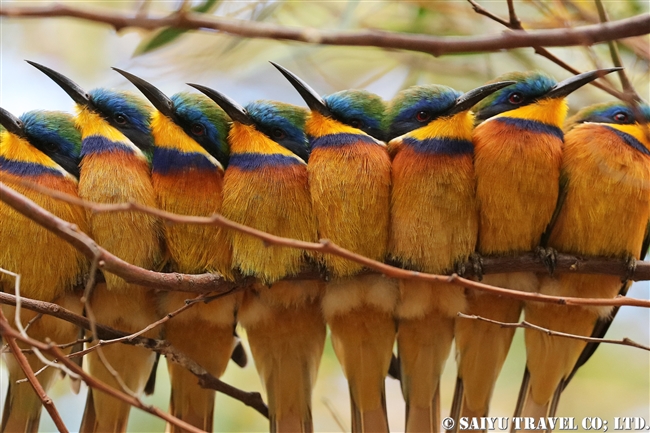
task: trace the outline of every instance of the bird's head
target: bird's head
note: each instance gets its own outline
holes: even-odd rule
[[[613,102],[600,103],[583,108],[567,120],[565,130],[567,131],[580,124],[585,123],[596,123],[620,125],[631,125],[637,123],[641,124],[650,122],[650,105],[643,103],[638,105],[636,110],[620,100]]]
[[[229,118],[222,109],[211,100],[202,94],[184,92],[178,93],[169,98],[157,88],[150,83],[128,72],[113,68],[134,84],[152,104],[157,110],[152,119],[151,129],[157,146],[171,146],[182,152],[189,153],[203,153],[202,149],[215,159],[223,167],[227,167],[229,156],[229,150],[227,142]]]
[[[392,154],[403,142],[416,146],[424,151],[440,153],[468,153],[473,151],[473,146],[471,140],[474,118],[470,110],[478,101],[503,88],[514,83],[510,81],[489,84],[463,94],[449,87],[440,85],[430,85],[414,86],[400,92],[391,102],[387,111],[386,119],[388,123],[389,150]]]
[[[232,152],[243,153],[254,153],[277,154],[297,157],[304,162],[308,161],[309,153],[309,144],[304,131],[308,112],[303,108],[281,102],[261,100],[249,103],[245,108],[227,96],[211,88],[196,84],[188,84],[205,94],[222,108],[232,118],[232,124],[229,137]]]
[[[380,97],[364,90],[346,90],[335,93],[323,98],[311,88],[308,84],[291,72],[281,66],[271,62],[289,81],[304,99],[311,111],[311,115],[306,126],[307,134],[312,137],[320,137],[328,135],[342,133],[365,134],[382,141],[386,139],[384,116],[386,105]]]
[[[527,119],[560,128],[566,117],[568,107],[565,99],[569,94],[599,77],[620,69],[620,68],[605,69],[591,71],[577,75],[558,83],[550,76],[542,72],[537,71],[521,72],[512,72],[500,76],[493,81],[514,81],[515,84],[494,93],[490,97],[486,98],[475,106],[476,120],[481,121],[498,116]]]
[[[110,90],[101,88],[86,92],[70,79],[55,71],[42,65],[27,61],[32,65],[40,70],[62,88],[75,102],[78,113],[76,120],[82,132],[82,137],[97,136],[102,136],[116,142],[124,141],[124,136],[133,145],[150,158],[153,145],[153,139],[150,128],[152,109],[144,100],[128,92]]]
[[[47,111],[30,111],[17,118],[10,113],[0,108],[0,123],[3,127],[2,136],[3,147],[2,156],[17,161],[41,165],[59,171],[63,170],[77,179],[79,178],[79,168],[81,145],[81,132],[76,128],[73,116],[63,112]]]
[[[650,130],[650,106],[645,103],[640,103],[636,107],[632,107],[622,101],[616,101],[597,104],[583,108],[567,120],[565,127],[565,131],[567,132],[583,124],[596,124],[604,126],[617,132],[620,137],[630,145],[643,153],[650,155],[650,140],[647,135]]]

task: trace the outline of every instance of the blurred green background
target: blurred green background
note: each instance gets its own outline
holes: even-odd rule
[[[88,89],[101,86],[133,90],[132,86],[108,67],[117,66],[149,80],[169,94],[188,89],[186,82],[202,83],[220,90],[242,103],[255,99],[274,99],[304,105],[298,95],[266,61],[273,60],[296,72],[322,94],[349,88],[365,88],[389,100],[399,90],[414,84],[441,83],[467,92],[502,73],[515,70],[542,69],[562,80],[571,74],[526,48],[506,52],[435,57],[419,53],[358,47],[331,47],[261,39],[244,39],[215,32],[186,32],[127,30],[116,33],[110,26],[64,18],[16,19],[3,17],[0,22],[0,106],[16,114],[37,108],[71,110],[72,103],[57,86],[22,60],[31,59],[60,71]],[[369,28],[436,35],[479,35],[501,33],[505,28],[474,12],[466,1],[298,1],[220,2],[188,1],[188,5],[220,16],[292,26],[303,26],[334,30],[348,30]],[[590,362],[583,368],[563,395],[558,415],[576,417],[578,424],[583,417],[596,416],[609,420],[611,430],[614,416],[642,416],[650,423],[650,353],[630,347],[602,345]],[[314,396],[314,422],[318,432],[340,432],[349,426],[348,389],[328,340]],[[526,29],[578,26],[599,21],[592,0],[514,0],[520,18]],[[525,353],[520,329],[498,383],[491,410],[493,416],[512,416],[524,367]],[[619,47],[629,75],[640,96],[650,100],[650,36],[622,40]],[[215,431],[267,431],[266,420],[253,410],[221,394],[217,397]],[[623,307],[609,333],[610,338],[628,337],[642,344],[650,345],[650,315],[647,309]],[[128,13],[171,13],[182,3],[171,1],[71,1],[68,6]],[[606,44],[587,49],[582,47],[550,49],[553,53],[580,70],[612,66]],[[49,392],[72,432],[78,427],[84,405],[85,387],[78,396],[71,394],[67,378]],[[387,379],[387,395],[391,430],[402,431],[404,424],[404,404],[397,381]],[[231,364],[223,380],[245,390],[262,390],[252,362],[245,370]],[[604,1],[612,20],[650,12],[650,2],[639,0]],[[129,432],[163,432],[163,421],[133,408]],[[569,97],[572,112],[585,105],[613,99],[607,94],[589,85]],[[164,360],[159,366],[157,392],[144,401],[166,410],[170,393]],[[448,413],[455,381],[455,361],[450,357],[442,382],[442,414]],[[508,16],[505,0],[479,2],[486,8],[504,17]],[[649,285],[645,282],[635,284],[628,296],[648,299]],[[2,1],[0,7],[43,6],[49,2]],[[40,431],[56,431],[52,422],[44,412]],[[0,392],[4,399],[8,379],[3,368],[0,374]],[[618,86],[618,78],[613,76],[609,79]]]

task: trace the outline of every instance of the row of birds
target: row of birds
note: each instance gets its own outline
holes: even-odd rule
[[[277,235],[307,241],[327,238],[343,247],[375,260],[393,259],[409,269],[446,274],[473,255],[507,255],[550,248],[569,253],[639,259],[645,250],[650,209],[650,143],[645,131],[650,121],[650,108],[643,104],[634,109],[618,101],[583,108],[565,124],[568,93],[617,68],[587,72],[558,83],[543,72],[510,73],[465,94],[441,85],[419,85],[401,91],[389,104],[367,91],[347,90],[323,98],[286,68],[273,64],[303,97],[310,110],[280,102],[256,101],[244,107],[215,90],[192,83],[202,94],[181,92],[170,98],[143,79],[116,69],[139,89],[155,108],[128,92],[97,89],[87,93],[67,77],[45,66],[29,62],[57,83],[76,102],[76,117],[60,112],[31,111],[18,118],[1,109],[0,171],[2,180],[58,217],[75,224],[108,251],[137,266],[186,273],[217,272],[232,279],[234,270],[259,279],[249,290],[197,306],[165,323],[162,336],[217,377],[222,375],[235,346],[234,326],[238,322],[245,328],[255,363],[266,392],[272,432],[312,431],[311,394],[329,325],[334,349],[349,384],[353,432],[388,432],[384,382],[397,340],[400,382],[406,403],[406,432],[440,431],[440,375],[455,338],[459,371],[451,416],[487,416],[493,389],[515,331],[480,321],[457,319],[458,311],[504,322],[517,322],[523,309],[527,322],[571,334],[603,336],[613,316],[611,308],[565,306],[523,302],[440,283],[393,279],[362,273],[362,265],[332,255],[318,256],[295,249],[265,245],[257,238],[212,226],[164,225],[154,216],[142,213],[93,213],[29,189],[24,180],[99,203],[136,202],[180,214],[203,216],[219,213],[236,222]],[[57,303],[81,314],[82,306],[72,288],[88,270],[88,262],[76,249],[0,202],[0,267],[22,274],[21,296]],[[554,414],[560,394],[578,367],[589,358],[597,346],[526,329],[527,363],[516,415],[540,417]],[[105,283],[96,286],[90,303],[97,322],[133,333],[183,305],[187,296],[179,292],[156,293],[106,272]],[[616,276],[517,272],[484,276],[484,281],[495,286],[553,295],[612,298],[629,287]],[[215,392],[201,388],[192,374],[172,362],[168,364],[171,383],[170,413],[207,432],[212,430]],[[2,422],[2,432],[36,432],[42,404],[30,387],[14,383],[24,375],[15,361],[7,356],[10,381]],[[154,353],[142,348],[115,344],[102,348],[103,356],[133,393],[142,394],[155,362]],[[80,431],[124,432],[131,406],[90,388]],[[62,343],[77,339],[77,330],[70,324],[46,315],[30,324],[29,335]],[[95,351],[85,356],[89,373],[112,386],[121,387]],[[327,282],[287,279],[315,260],[331,275]],[[37,376],[46,390],[58,376],[51,367]],[[3,274],[0,281],[5,291],[13,291],[13,279]],[[26,354],[34,371],[44,365],[32,354]],[[36,315],[23,310],[23,326]],[[159,338],[161,332],[155,328],[144,335]]]

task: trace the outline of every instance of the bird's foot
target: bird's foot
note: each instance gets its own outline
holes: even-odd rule
[[[626,272],[624,276],[621,280],[623,283],[627,283],[629,280],[633,279],[636,269],[637,265],[637,260],[634,256],[630,255],[628,255],[625,260],[626,260]]]
[[[551,247],[544,247],[538,246],[535,251],[535,255],[541,260],[550,275],[553,275],[556,267],[557,261],[557,250]]]
[[[482,281],[484,273],[483,270],[483,258],[478,252],[474,252],[469,255],[468,259],[471,266],[472,272],[478,281]]]

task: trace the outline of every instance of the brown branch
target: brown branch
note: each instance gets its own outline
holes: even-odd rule
[[[236,388],[220,380],[213,376],[197,363],[176,349],[168,342],[164,340],[159,340],[143,337],[137,337],[131,340],[125,340],[122,344],[128,344],[149,349],[167,357],[167,359],[179,364],[197,376],[201,385],[226,395],[240,401],[268,418],[268,410],[260,394],[256,392],[247,392]],[[56,304],[21,297],[22,308],[56,317],[74,324],[90,331],[91,323],[87,318],[76,314]],[[109,339],[127,337],[129,334],[101,324],[97,322],[96,327],[98,338]],[[6,293],[0,292],[0,304],[16,306],[16,296]],[[67,358],[72,358],[76,354],[72,354]]]
[[[217,225],[248,234],[262,240],[268,245],[283,246],[328,254],[333,254],[361,264],[370,269],[392,278],[405,279],[413,279],[431,282],[445,282],[494,294],[526,301],[589,306],[615,306],[624,305],[650,307],[650,301],[626,298],[616,299],[597,299],[558,297],[494,287],[454,275],[450,276],[430,274],[398,268],[360,255],[340,247],[327,240],[314,243],[276,236],[231,221],[220,215],[201,217],[178,215],[133,203],[110,205],[89,203],[74,199],[96,212],[141,211],[175,223],[185,223],[205,225]],[[52,231],[75,246],[77,241],[83,237],[98,248],[92,239],[80,232],[71,240],[65,235],[72,225],[46,211],[24,196],[14,191],[0,182],[0,199],[24,215]],[[574,272],[600,274],[610,274],[627,276],[628,271],[624,261],[620,260],[588,261],[569,256],[561,255],[558,259],[557,272]],[[485,273],[497,273],[522,271],[545,272],[544,266],[531,254],[515,257],[494,258],[484,260]],[[132,273],[154,277],[150,279],[141,278],[140,285],[155,286],[161,276],[170,275],[150,271],[128,264]],[[213,285],[203,290],[218,293],[241,290],[243,286],[239,283],[228,282],[217,287]],[[650,262],[639,262],[634,275],[630,279],[650,279]],[[126,279],[120,267],[115,265],[111,272]],[[194,275],[175,274],[187,281],[200,276]],[[83,248],[79,248],[82,252],[88,250],[89,246],[82,242]],[[58,230],[61,225],[68,230]],[[173,285],[166,290],[175,290]],[[497,261],[500,266],[493,266]],[[471,264],[466,267],[471,270]]]
[[[508,0],[510,20],[505,20],[486,10],[473,0],[468,0],[475,11],[479,14],[487,17],[511,30],[519,32],[531,34],[532,33],[524,31],[523,27],[516,14],[512,0]],[[551,61],[566,70],[576,75],[580,74],[581,72],[553,54],[541,45],[550,46],[552,45],[543,43],[541,44],[533,44],[529,45],[534,49],[535,53]],[[630,98],[615,89],[606,82],[606,78],[603,77],[591,82],[590,84],[602,90],[619,99],[626,101]],[[582,44],[587,46],[592,44]]]
[[[17,362],[24,373],[27,379],[55,424],[59,432],[64,433],[68,433],[68,430],[63,421],[51,398],[48,395],[36,377],[33,370],[25,356],[21,351],[15,340],[17,338],[4,331],[3,327],[9,327],[9,323],[6,318],[1,308],[0,310],[0,333],[6,341],[12,352]]]
[[[510,323],[498,321],[475,315],[468,315],[461,313],[457,313],[457,316],[464,319],[477,320],[497,325],[503,328],[517,328],[530,329],[545,333],[550,336],[555,336],[583,341],[586,342],[601,343],[628,346],[650,351],[650,347],[641,344],[627,338],[619,340],[590,337],[583,336],[556,331],[549,329],[524,321],[516,323]]]
[[[344,31],[324,30],[309,28],[286,27],[267,23],[241,20],[194,13],[151,16],[146,17],[106,10],[81,8],[56,3],[51,5],[39,7],[8,7],[5,3],[0,10],[0,16],[18,18],[71,17],[109,25],[118,30],[128,27],[147,29],[155,29],[163,27],[173,27],[187,29],[213,30],[241,37],[286,40],[325,45],[374,47],[415,51],[422,52],[438,56],[445,54],[487,52],[535,46],[564,46],[587,45],[628,37],[650,34],[650,15],[645,14],[604,24],[583,26],[572,29],[560,29],[540,30],[532,32],[514,31],[496,35],[468,37],[440,37],[375,30]]]

